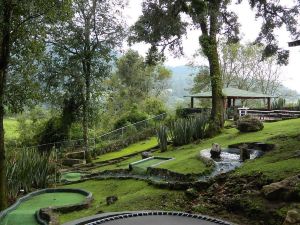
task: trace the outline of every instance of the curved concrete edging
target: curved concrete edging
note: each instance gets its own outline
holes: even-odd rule
[[[52,207],[55,211],[59,211],[59,209],[64,208],[77,206],[90,204],[93,199],[92,193],[81,189],[71,188],[47,188],[45,189],[40,190],[33,192],[32,192],[20,198],[12,205],[8,208],[0,212],[0,221],[9,213],[14,210],[22,203],[38,195],[46,193],[64,192],[73,193],[78,193],[83,195],[86,196],[86,200],[82,202],[77,204],[69,205],[58,207]],[[40,210],[38,210],[36,214],[36,218],[40,224],[45,224],[45,220],[43,220],[40,216],[37,216],[38,215]]]
[[[131,211],[119,212],[105,213],[87,217],[62,224],[65,225],[86,225],[101,224],[110,221],[115,220],[119,220],[131,217],[153,216],[161,216],[165,215],[172,216],[176,216],[187,217],[201,220],[211,222],[215,224],[228,225],[237,225],[232,223],[204,215],[187,213],[174,211],[151,211],[145,210],[147,211]]]

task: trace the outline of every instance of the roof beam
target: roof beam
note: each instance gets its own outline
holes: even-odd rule
[[[300,46],[300,40],[298,40],[296,41],[290,42],[288,43],[289,47],[291,47]]]

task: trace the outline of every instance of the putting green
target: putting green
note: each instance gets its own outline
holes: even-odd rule
[[[77,172],[69,172],[71,173],[66,173],[61,175],[61,179],[62,181],[64,180],[73,182],[71,181],[77,181],[81,180],[81,178],[82,174]]]
[[[38,225],[34,215],[37,210],[51,206],[63,206],[73,204],[77,204],[82,202],[85,200],[85,196],[81,194],[75,193],[61,192],[63,193],[57,192],[58,193],[46,193],[35,196],[28,200],[23,202],[14,210],[5,216],[4,220],[0,221],[0,225]]]

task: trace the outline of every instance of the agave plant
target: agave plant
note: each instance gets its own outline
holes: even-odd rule
[[[189,119],[179,119],[175,121],[173,121],[170,125],[170,134],[173,144],[176,146],[184,145],[190,143],[193,139],[193,134],[192,119],[188,118]]]
[[[208,125],[208,120],[209,118],[207,114],[201,114],[194,117],[192,117],[184,119],[178,119],[170,123],[170,133],[171,139],[174,145],[177,146],[188,144],[194,140],[197,140],[203,138],[206,134],[207,129]]]
[[[157,138],[161,151],[162,152],[163,152],[167,151],[168,137],[167,131],[167,127],[163,125],[162,125],[158,127],[157,132]]]
[[[193,139],[196,140],[204,138],[206,134],[206,130],[208,126],[209,121],[209,117],[208,115],[203,113],[203,114],[198,115],[193,118],[191,122],[193,127]]]

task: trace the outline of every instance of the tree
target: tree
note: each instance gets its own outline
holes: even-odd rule
[[[39,40],[41,40],[44,34],[46,28],[46,24],[53,23],[57,17],[56,16],[61,13],[61,10],[65,12],[65,8],[68,4],[68,1],[61,2],[56,0],[46,1],[25,1],[3,0],[0,3],[0,82],[0,211],[6,207],[6,194],[5,187],[6,189],[5,164],[4,131],[3,123],[4,113],[5,113],[4,108],[5,104],[9,105],[9,96],[6,89],[7,81],[12,81],[8,84],[18,86],[14,82],[11,76],[13,71],[17,71],[16,67],[10,68],[15,57],[28,55],[34,49],[38,51],[43,49],[43,45],[39,45]]]
[[[52,33],[47,42],[53,54],[52,56],[54,68],[51,69],[54,76],[57,75],[58,80],[62,80],[64,85],[69,87],[68,90],[71,96],[78,96],[81,102],[82,110],[82,115],[83,137],[87,160],[89,160],[88,143],[88,129],[90,110],[91,109],[90,102],[101,82],[109,74],[111,67],[111,62],[115,55],[114,48],[120,46],[125,35],[125,24],[122,17],[121,11],[125,5],[124,1],[120,0],[115,1],[111,0],[97,1],[99,0],[74,0],[72,3],[72,10],[73,14],[71,19],[57,25],[52,29]],[[67,65],[69,72],[64,74],[60,73],[60,69]],[[56,89],[57,93],[62,90]]]
[[[212,95],[212,102],[211,121],[212,127],[218,133],[223,126],[223,98],[222,89],[223,85],[222,80],[221,70],[219,62],[219,55],[217,49],[217,38],[221,36],[225,37],[228,43],[234,43],[239,41],[239,27],[237,15],[228,8],[234,1],[222,0],[144,0],[143,5],[143,14],[136,23],[133,28],[134,34],[131,41],[144,41],[152,45],[149,51],[149,55],[156,59],[159,54],[159,47],[162,53],[167,47],[173,52],[178,53],[182,53],[182,38],[186,32],[188,25],[182,18],[183,13],[191,17],[194,27],[201,29],[202,33],[198,40],[204,54],[208,58]],[[270,1],[254,0],[249,1],[251,9],[256,9],[256,16],[263,19],[261,30],[256,42],[266,42],[266,47],[263,56],[267,57],[278,53],[278,59],[280,63],[287,63],[288,53],[278,48],[276,37],[274,34],[275,29],[286,25],[287,29],[292,35],[296,35],[297,31],[297,22],[296,17],[299,5],[288,8],[274,0]],[[241,3],[243,0],[238,0],[237,3]]]
[[[250,43],[245,45],[239,44],[230,44],[222,43],[219,48],[221,72],[223,81],[223,87],[233,87],[245,90],[256,91],[266,94],[275,95],[280,85],[280,70],[281,66],[277,64],[277,59],[274,55],[266,59],[262,60],[263,47],[258,45],[254,45]],[[199,73],[197,75],[194,80],[194,86],[192,90],[195,94],[206,89],[210,90],[210,81],[208,71],[205,66],[200,65]]]
[[[150,105],[155,105],[154,102],[157,103],[156,109],[162,108],[162,100],[160,100],[163,96],[164,91],[168,88],[167,82],[171,75],[171,72],[161,64],[155,65],[149,65],[146,61],[146,59],[141,56],[135,51],[129,50],[116,61],[116,70],[110,78],[106,82],[107,90],[106,113],[110,118],[115,117],[120,117],[120,115],[127,113],[137,106],[137,110],[149,114],[160,111],[153,108],[151,112],[145,109]]]

